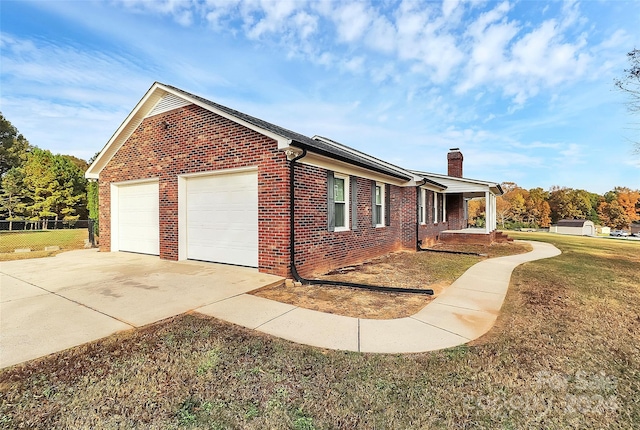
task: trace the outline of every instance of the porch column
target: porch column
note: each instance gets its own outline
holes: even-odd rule
[[[491,231],[491,227],[493,223],[493,217],[494,211],[493,206],[493,202],[491,198],[491,194],[488,190],[485,193],[485,207],[486,211],[485,222],[485,233],[489,234]]]
[[[497,196],[494,194],[492,194],[493,210],[493,215],[492,230],[496,230],[497,228]]]

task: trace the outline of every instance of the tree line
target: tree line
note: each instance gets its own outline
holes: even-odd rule
[[[547,191],[540,188],[525,189],[512,182],[505,182],[501,184],[504,194],[496,198],[497,223],[503,228],[518,228],[522,227],[545,228],[563,219],[583,219],[592,221],[596,225],[607,226],[616,229],[629,229],[632,223],[640,221],[640,190],[635,190],[625,187],[617,187],[601,195],[583,190],[556,186]],[[468,212],[470,225],[484,226],[485,210],[485,203],[483,199],[469,201]]]
[[[50,151],[32,145],[0,112],[0,219],[8,221],[10,231],[15,221],[23,221],[25,229],[29,224],[33,228],[47,228],[48,220],[73,222],[79,219],[86,219],[90,216],[87,203],[87,189],[93,189],[93,200],[97,201],[96,187],[88,182],[84,177],[84,173],[88,167],[88,162],[71,155],[54,154]]]

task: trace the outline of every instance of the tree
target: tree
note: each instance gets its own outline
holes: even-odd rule
[[[9,222],[9,230],[12,230],[13,224],[12,222],[21,218],[17,217],[24,212],[26,206],[23,193],[24,190],[23,183],[24,178],[21,169],[14,167],[4,174],[1,183],[2,188],[1,201],[1,210],[6,213],[6,218]]]
[[[496,212],[497,218],[501,224],[503,229],[505,227],[505,223],[508,219],[509,214],[511,210],[511,205],[509,201],[502,196],[496,196]]]
[[[597,213],[593,210],[591,193],[584,190],[579,190],[563,187],[554,186],[551,189],[549,197],[549,203],[551,211],[551,218],[554,223],[562,219],[590,219],[598,222]]]
[[[549,227],[551,223],[551,217],[550,219],[551,209],[548,202],[549,197],[549,193],[539,187],[529,190],[529,198],[527,201],[527,213],[529,218],[528,221],[531,224],[537,225],[541,227]]]
[[[617,229],[624,229],[629,227],[630,220],[624,209],[618,202],[617,200],[613,200],[612,202],[608,203],[605,201],[600,204],[598,211],[601,219],[605,225]]]
[[[598,207],[598,213],[603,223],[608,226],[618,229],[625,229],[629,228],[631,223],[640,220],[640,190],[632,190],[626,187],[615,187],[613,191],[606,192]]]
[[[55,217],[54,207],[60,198],[53,166],[53,156],[50,151],[34,148],[28,156],[24,168],[24,180],[25,192],[32,203],[26,207],[30,214],[29,219],[33,221],[42,220]]]
[[[640,220],[640,190],[632,190],[626,187],[614,187],[614,193],[616,194],[618,202],[625,212],[629,218],[631,223]]]
[[[630,64],[630,68],[624,70],[624,76],[620,79],[615,79],[614,81],[615,87],[627,95],[628,99],[627,104],[628,111],[633,115],[640,113],[640,50],[634,49],[627,54],[627,57]],[[638,151],[640,151],[640,141],[636,141],[635,145]]]
[[[21,166],[25,162],[28,151],[31,147],[29,143],[7,119],[0,113],[0,178],[12,168]]]
[[[468,224],[477,227],[483,227],[485,222],[486,214],[486,206],[484,198],[476,198],[468,201]]]
[[[53,218],[57,221],[63,219],[68,221],[77,220],[81,214],[86,216],[86,181],[83,176],[83,171],[78,167],[76,158],[64,155],[53,155],[50,151],[34,148],[28,156],[26,162],[23,167],[25,192],[31,203],[27,208],[30,213],[30,220],[43,220]]]

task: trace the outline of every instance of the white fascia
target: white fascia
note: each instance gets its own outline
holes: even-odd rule
[[[355,176],[370,179],[378,182],[382,182],[403,187],[415,186],[415,182],[411,180],[407,181],[402,179],[369,170],[365,168],[311,152],[306,152],[308,154],[297,162],[300,163],[317,167],[351,176]],[[292,150],[301,151],[297,148],[293,147]]]

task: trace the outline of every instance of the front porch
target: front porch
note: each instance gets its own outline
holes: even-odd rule
[[[450,244],[474,244],[489,245],[493,243],[497,243],[512,242],[513,240],[504,233],[495,229],[489,232],[487,232],[485,228],[465,228],[458,230],[446,230],[439,233],[437,240],[440,242]]]

